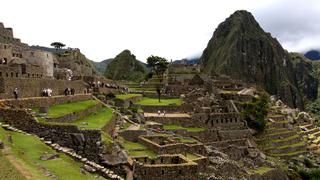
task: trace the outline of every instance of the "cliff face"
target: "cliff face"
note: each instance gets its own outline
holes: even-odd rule
[[[136,58],[129,50],[125,50],[118,55],[107,65],[105,75],[106,78],[116,80],[122,80],[139,81],[144,79],[146,71],[146,69]]]
[[[200,62],[203,72],[212,75],[224,74],[232,77],[233,78],[240,79],[246,82],[256,84],[264,88],[272,95],[276,95],[286,102],[290,106],[295,107],[304,108],[303,96],[299,89],[295,74],[295,70],[293,66],[290,54],[282,48],[279,42],[268,33],[263,30],[254,18],[251,13],[244,11],[237,11],[218,26],[202,55]],[[317,89],[312,89],[310,94],[317,93]]]
[[[317,68],[315,64],[315,63],[304,57],[304,55],[297,53],[290,53],[294,70],[294,72],[296,80],[298,87],[304,98],[304,101],[309,100],[314,100],[317,98],[318,90],[318,84],[319,77],[317,77]]]

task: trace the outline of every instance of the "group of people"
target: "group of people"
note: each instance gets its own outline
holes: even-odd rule
[[[52,91],[53,93],[52,89],[48,88],[44,88],[42,91],[42,96],[45,97],[51,97],[52,95]]]
[[[166,111],[164,110],[162,113],[159,109],[158,111],[158,116],[162,116],[160,115],[165,116],[166,115]]]
[[[75,89],[73,88],[66,88],[64,91],[65,96],[70,95],[75,95]]]

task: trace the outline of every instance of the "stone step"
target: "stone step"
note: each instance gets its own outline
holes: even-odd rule
[[[287,138],[282,139],[278,139],[272,140],[269,142],[269,145],[274,146],[283,146],[297,143],[301,141],[301,136],[297,135],[293,135],[295,136],[291,136]]]
[[[320,131],[318,128],[312,128],[314,129],[309,129],[306,131],[302,131],[303,136],[304,135],[313,134],[319,131]]]
[[[287,131],[275,133],[273,134],[269,134],[264,137],[267,139],[279,139],[283,138],[281,139],[287,138],[291,136],[293,136],[297,134],[298,134],[298,132],[293,130],[287,130]]]
[[[285,121],[286,120],[286,116],[284,115],[268,115],[267,119],[268,118],[271,119],[277,122],[281,121]]]
[[[287,128],[267,128],[265,132],[266,136],[268,134],[272,134],[280,132],[284,132],[290,130]]]
[[[280,121],[278,122],[268,122],[267,124],[267,128],[287,128],[288,126],[289,121]]]
[[[308,152],[305,150],[300,150],[302,151],[298,151],[287,153],[280,153],[270,154],[271,156],[278,157],[286,159],[290,159],[290,158],[299,156],[304,154]]]
[[[316,127],[315,126],[314,124],[310,124],[306,125],[300,126],[300,128],[312,129]]]
[[[274,154],[278,154],[289,153],[293,152],[298,151],[306,150],[306,143],[302,141],[303,142],[300,142],[293,144],[282,146],[275,146],[267,150],[265,150],[269,153]]]

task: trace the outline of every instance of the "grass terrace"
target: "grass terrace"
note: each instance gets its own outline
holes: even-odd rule
[[[118,94],[120,95],[116,95],[116,98],[123,100],[129,99],[135,97],[142,97],[142,94]]]
[[[137,104],[149,106],[169,106],[171,104],[177,104],[175,105],[180,106],[182,104],[182,100],[178,98],[170,99],[161,99],[160,103],[159,104],[159,100],[156,98],[143,97],[140,101],[137,102]]]
[[[162,127],[166,130],[187,130],[189,132],[202,132],[206,130],[205,128],[197,127],[183,127],[179,125],[171,124],[167,125],[165,125]]]
[[[65,103],[51,106],[49,109],[47,116],[50,118],[55,118],[63,116],[74,112],[78,112],[89,108],[99,103],[99,101],[95,100],[87,100],[83,101],[80,101],[68,103]],[[38,109],[34,109],[34,111],[39,112],[39,110]]]
[[[112,109],[105,107],[102,108],[96,112],[93,113],[81,119],[75,121],[70,124],[76,125],[82,129],[82,128],[87,129],[100,129],[110,122],[113,116],[113,112]]]
[[[156,153],[152,151],[142,144],[134,142],[128,141],[125,140],[122,144],[123,146],[128,152],[130,156],[144,156],[146,155],[150,157],[155,157],[156,155]]]
[[[24,135],[24,134],[7,131],[0,127],[0,139],[4,140],[5,145],[9,145],[10,149],[9,155],[14,156],[17,163],[21,164],[33,177],[30,179],[35,179],[48,180],[53,179],[44,175],[44,171],[48,171],[59,179],[71,179],[69,178],[80,180],[97,179],[97,175],[91,174],[89,173],[83,174],[79,171],[82,164],[75,161],[71,158],[67,156],[62,153],[58,153],[40,141],[40,140],[33,136]],[[42,161],[39,157],[45,153],[52,154],[59,154],[59,158],[52,160]],[[6,166],[5,170],[11,167],[6,161],[1,160],[0,167],[1,167],[0,180],[4,176],[2,166]],[[12,168],[11,174],[13,174],[12,179],[25,179],[18,173]],[[12,135],[13,143],[6,141],[8,135]],[[1,154],[0,159],[4,158]]]

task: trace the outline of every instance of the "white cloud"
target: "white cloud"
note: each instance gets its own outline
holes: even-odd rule
[[[261,0],[257,1],[251,0],[236,1],[232,0],[217,1],[211,0],[109,0],[57,0],[53,1],[33,0],[12,0],[1,2],[0,14],[1,20],[5,25],[14,28],[15,36],[32,45],[43,45],[48,46],[53,41],[60,41],[71,47],[77,47],[92,60],[99,61],[107,58],[114,57],[124,49],[130,49],[138,58],[143,61],[151,54],[165,57],[169,59],[179,59],[201,53],[206,46],[213,32],[219,23],[225,20],[230,14],[239,9],[244,9],[255,12],[264,7],[271,7],[278,1],[274,0]],[[264,16],[260,16],[259,21],[263,21]]]

